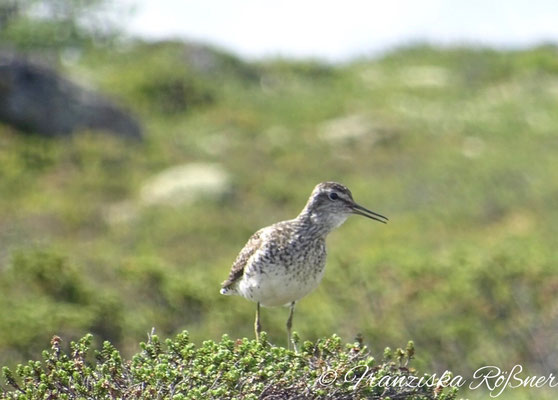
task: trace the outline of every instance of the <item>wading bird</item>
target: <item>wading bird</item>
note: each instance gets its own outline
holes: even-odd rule
[[[279,222],[259,230],[250,238],[233,263],[228,279],[222,283],[221,294],[228,295],[238,295],[257,303],[255,322],[255,333],[258,340],[261,332],[260,315],[260,305],[268,307],[290,305],[290,312],[287,322],[288,344],[289,348],[292,342],[291,333],[293,316],[296,302],[314,290],[320,282],[324,273],[326,261],[326,237],[334,229],[340,226],[352,214],[361,215],[385,223],[389,219],[359,205],[355,202],[349,189],[344,185],[334,182],[322,182],[315,187],[301,213],[295,219]]]

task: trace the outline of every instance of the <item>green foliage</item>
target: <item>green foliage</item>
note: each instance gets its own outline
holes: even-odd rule
[[[30,358],[40,350],[39,344],[63,327],[67,327],[69,335],[74,338],[81,331],[90,330],[112,340],[117,343],[121,338],[120,333],[121,307],[112,295],[106,292],[102,295],[94,293],[78,270],[66,258],[51,250],[37,249],[24,252],[16,251],[11,262],[5,270],[0,271],[1,277],[0,282],[3,296],[0,302],[0,307],[11,310],[0,321],[1,336],[0,341],[0,348],[5,350],[3,362],[12,362],[13,351]],[[112,320],[112,324],[105,324],[106,319]]]
[[[221,98],[225,89],[230,85],[249,85],[257,82],[258,72],[254,67],[227,53],[202,45],[179,42],[146,43],[134,42],[128,52],[110,53],[102,50],[85,55],[90,66],[99,69],[97,76],[99,85],[146,114],[154,113],[170,116],[176,116],[183,112],[213,104]]]
[[[57,51],[70,48],[74,49],[93,44],[98,44],[112,40],[117,30],[113,17],[108,11],[110,2],[102,0],[4,0],[0,6],[0,44],[8,45],[22,51]]]
[[[87,335],[76,342],[72,342],[68,353],[63,351],[60,338],[56,336],[51,341],[51,351],[43,351],[43,362],[33,361],[18,365],[14,372],[8,368],[1,370],[8,389],[0,394],[1,399],[87,398],[102,399],[160,399],[167,398],[188,400],[205,399],[255,399],[272,397],[279,399],[295,398],[302,399],[397,399],[422,400],[431,399],[450,400],[455,398],[457,390],[447,387],[447,381],[433,379],[429,385],[381,384],[390,378],[402,382],[409,382],[417,377],[416,371],[408,365],[415,353],[411,341],[406,350],[397,349],[395,360],[387,356],[381,361],[374,360],[366,347],[357,342],[343,347],[340,338],[335,336],[312,343],[307,340],[298,354],[284,348],[271,345],[263,332],[260,343],[244,339],[232,340],[225,334],[219,343],[207,339],[199,348],[190,342],[189,334],[185,331],[162,343],[157,335],[150,334],[147,343],[141,343],[141,352],[132,357],[132,361],[125,361],[113,345],[105,340],[100,351],[96,351],[94,363],[88,359],[93,335]]]
[[[40,293],[53,298],[53,299],[70,303],[76,303],[84,300],[85,295],[81,280],[76,271],[69,266],[66,259],[56,254],[40,250],[35,252],[19,252],[14,254],[11,269],[13,281],[18,283],[34,293]]]

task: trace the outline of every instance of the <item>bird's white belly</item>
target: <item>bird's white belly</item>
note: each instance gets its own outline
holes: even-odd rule
[[[305,268],[300,266],[290,266],[288,269],[281,265],[267,265],[263,272],[253,273],[247,272],[240,281],[237,289],[240,295],[252,301],[259,302],[264,306],[276,306],[287,305],[304,297],[316,288],[319,284],[323,276],[324,271],[324,267]]]

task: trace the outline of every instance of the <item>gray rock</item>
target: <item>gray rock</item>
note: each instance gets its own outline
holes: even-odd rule
[[[26,132],[34,133],[49,137],[68,135],[81,130],[95,130],[104,131],[128,138],[140,139],[142,135],[139,123],[131,116],[109,100],[98,94],[80,87],[49,69],[23,60],[15,59],[11,60],[0,60],[0,121]]]

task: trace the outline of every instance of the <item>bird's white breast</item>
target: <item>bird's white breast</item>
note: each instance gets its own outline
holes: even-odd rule
[[[253,255],[247,264],[245,272],[238,284],[237,290],[240,295],[250,300],[258,302],[265,306],[279,306],[289,304],[300,299],[308,294],[318,286],[323,276],[325,267],[325,241],[319,240],[305,244],[303,251],[298,251],[300,242],[293,240],[285,248],[279,249],[282,255],[278,257],[270,257],[270,249],[264,246]]]

